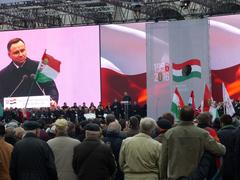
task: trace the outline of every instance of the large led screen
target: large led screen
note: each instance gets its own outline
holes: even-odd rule
[[[227,16],[211,17],[209,21],[210,25],[209,38],[210,36],[210,55],[211,73],[213,97],[215,99],[218,101],[222,101],[222,83],[224,83],[231,98],[236,99],[240,99],[240,50],[240,23],[239,18],[240,20],[240,15],[230,15],[232,16]]]
[[[122,100],[125,90],[131,97],[133,101],[137,101],[141,105],[146,104],[146,40],[145,23],[133,23],[135,24],[113,25],[107,25],[101,26],[101,88],[102,100],[104,104],[108,103],[112,103],[115,99]]]
[[[70,106],[75,102],[81,104],[85,101],[87,105],[91,102],[97,104],[100,100],[100,69],[99,46],[99,26],[89,26],[85,27],[54,28],[50,29],[27,30],[15,31],[8,31],[0,32],[0,62],[0,70],[7,66],[12,61],[8,55],[7,44],[10,39],[18,37],[23,39],[25,42],[27,52],[27,56],[32,60],[41,61],[43,55],[45,50],[50,55],[61,62],[60,72],[54,81],[55,81],[59,94],[59,99],[58,103],[61,107],[65,101]],[[1,81],[0,86],[5,86]]]

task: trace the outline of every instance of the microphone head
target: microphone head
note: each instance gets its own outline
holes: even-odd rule
[[[22,77],[22,79],[27,79],[28,77],[28,75],[24,74]]]
[[[35,74],[31,74],[30,77],[33,79],[35,79]]]

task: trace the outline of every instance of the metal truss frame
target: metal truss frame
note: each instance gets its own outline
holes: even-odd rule
[[[45,28],[69,26],[94,25],[98,24],[125,23],[136,22],[157,21],[162,20],[176,20],[198,18],[209,16],[222,15],[240,13],[240,0],[161,0],[36,0],[32,1],[25,1],[13,3],[4,3],[0,4],[0,30],[24,29]]]

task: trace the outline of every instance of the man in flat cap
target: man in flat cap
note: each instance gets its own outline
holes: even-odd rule
[[[77,175],[78,176],[78,180],[109,180],[114,174],[116,170],[116,165],[115,161],[114,156],[109,146],[100,141],[100,128],[97,124],[93,123],[90,123],[85,126],[86,133],[85,131],[86,138],[83,142],[74,148],[73,162],[72,163],[74,171]]]
[[[47,143],[38,138],[40,134],[40,124],[35,121],[24,121],[23,128],[25,129],[26,133],[23,138],[23,139],[17,142],[14,147],[10,164],[10,175],[12,180],[58,180],[57,173],[55,165],[53,152],[50,148]]]
[[[157,123],[157,128],[159,133],[158,136],[154,139],[160,142],[161,144],[162,142],[164,137],[165,131],[166,133],[168,129],[172,128],[172,125],[170,121],[162,117],[159,117],[156,123]]]
[[[68,130],[68,121],[62,118],[59,119],[58,118],[54,124],[56,128],[55,129],[56,137],[52,139],[51,139],[47,142],[52,150],[54,154],[55,158],[55,162],[57,170],[59,180],[77,180],[77,177],[74,172],[72,167],[72,163],[73,151],[74,147],[81,143],[79,142],[81,141],[69,137],[67,132]]]

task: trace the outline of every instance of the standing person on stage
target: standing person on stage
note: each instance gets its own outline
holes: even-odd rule
[[[57,119],[55,123],[54,124],[56,128],[55,130],[56,134],[56,137],[52,139],[47,142],[52,150],[54,154],[55,158],[55,162],[58,174],[58,176],[59,180],[77,180],[77,176],[75,175],[72,167],[72,163],[73,151],[74,147],[81,143],[79,141],[68,136],[67,129],[68,131],[68,122],[64,119]]]
[[[122,112],[121,111],[121,103],[117,100],[119,99],[115,98],[113,104],[112,102],[111,108],[116,118],[119,119]]]
[[[125,90],[124,95],[122,100],[124,101],[128,101],[130,105],[131,103],[131,98]]]
[[[131,98],[125,90],[124,95],[122,100],[123,102],[124,116],[127,121],[131,112]]]
[[[56,85],[54,81],[50,81],[45,83],[40,83],[34,82],[35,74],[37,70],[39,62],[31,60],[27,56],[27,52],[26,48],[25,43],[22,39],[18,38],[14,38],[9,41],[7,46],[8,56],[13,60],[10,64],[0,71],[0,102],[3,102],[3,98],[11,96],[15,97],[22,96],[29,96],[43,95],[44,91],[46,95],[50,95],[52,99],[51,105],[56,105],[59,96],[58,91]],[[28,90],[31,86],[33,82],[32,90]]]
[[[58,180],[57,173],[55,165],[53,152],[46,142],[38,138],[40,135],[40,125],[35,121],[25,121],[23,125],[26,132],[22,140],[18,141],[15,145],[12,153],[12,157],[10,163],[10,172],[11,180]]]

